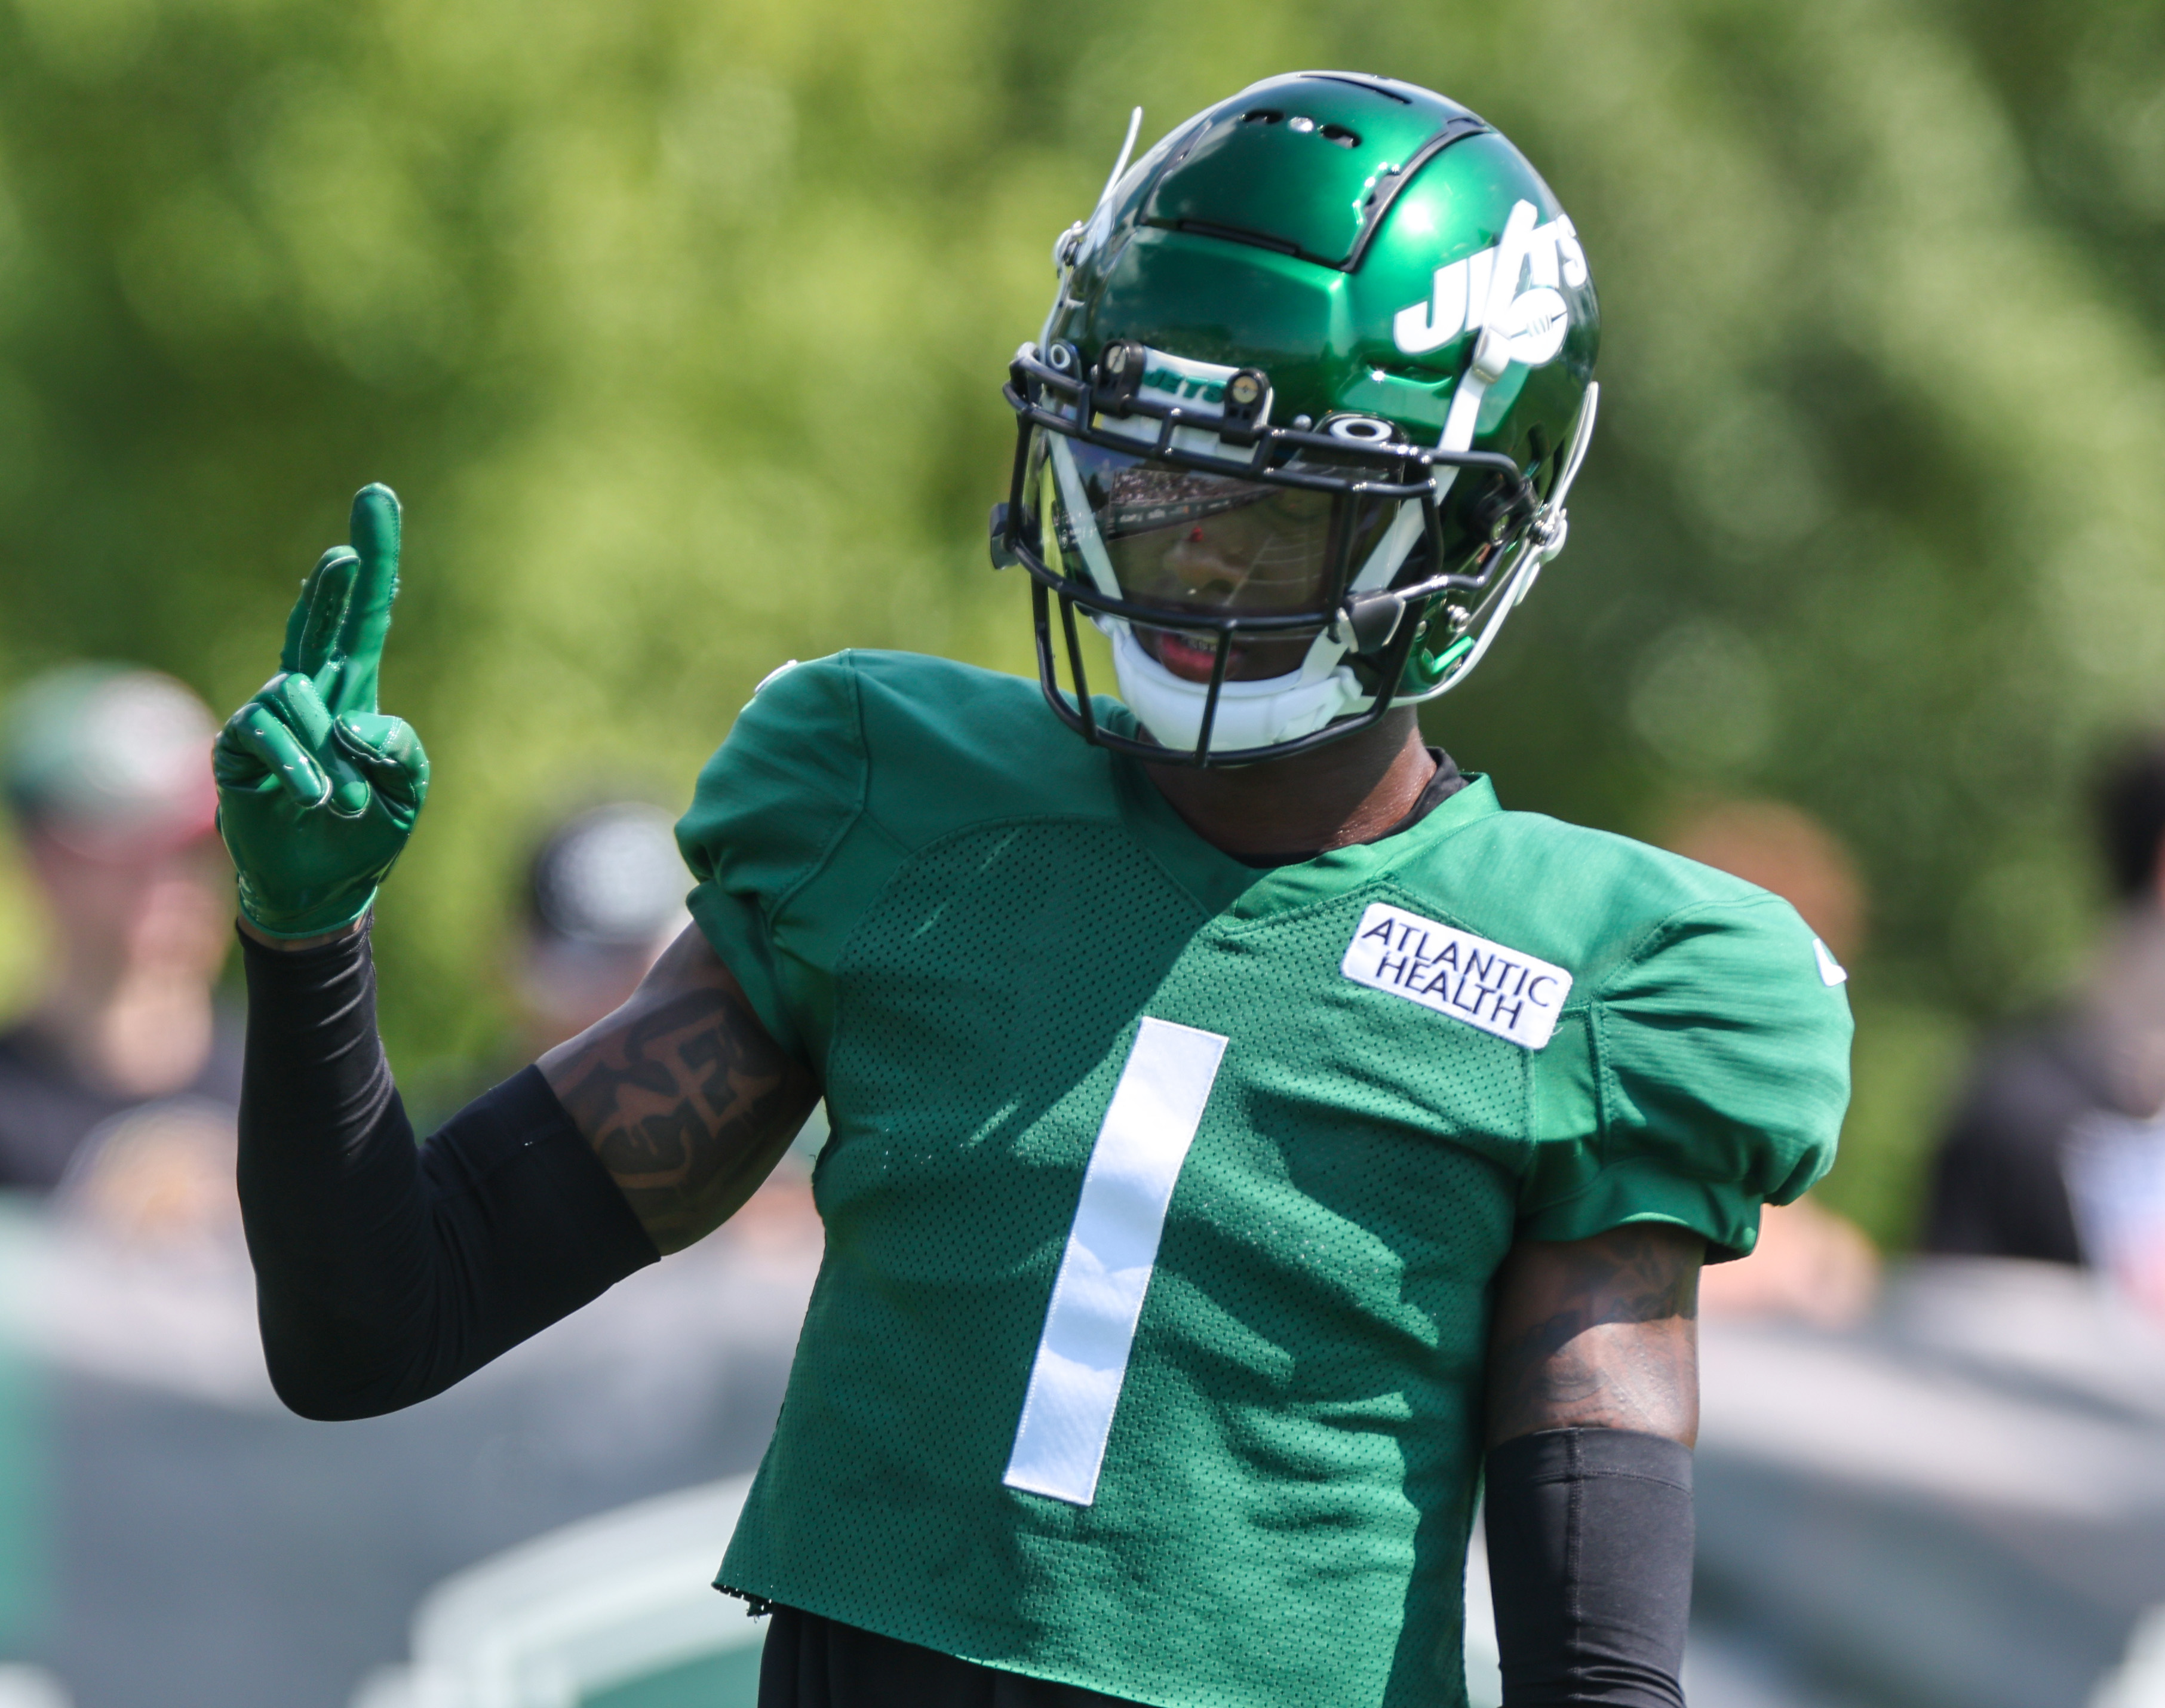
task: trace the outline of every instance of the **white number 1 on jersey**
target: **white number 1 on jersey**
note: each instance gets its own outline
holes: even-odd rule
[[[1223,1036],[1145,1016],[1137,1032],[1089,1157],[1075,1217],[1058,1270],[1003,1482],[1006,1485],[1082,1506],[1091,1504],[1175,1183],[1201,1120],[1229,1040]]]

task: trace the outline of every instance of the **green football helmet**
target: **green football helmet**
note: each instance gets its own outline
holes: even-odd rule
[[[1004,393],[1019,421],[1009,498],[993,512],[993,558],[1031,575],[1040,679],[1053,710],[1089,741],[1158,762],[1247,764],[1334,741],[1463,682],[1565,539],[1564,502],[1594,424],[1598,307],[1585,257],[1571,222],[1523,155],[1480,118],[1430,91],[1378,77],[1318,71],[1264,81],[1184,123],[1129,166],[1140,111],[1097,208],[1055,244],[1059,290],[1039,339],[1017,352]],[[1120,695],[1151,740],[1110,732],[1093,714],[1076,625],[1078,606],[1111,640]]]

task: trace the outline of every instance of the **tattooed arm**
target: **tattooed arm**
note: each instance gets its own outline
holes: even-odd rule
[[[820,1094],[811,1076],[770,1038],[735,978],[695,927],[687,927],[624,1005],[587,1031],[543,1055],[537,1066],[626,1199],[656,1247],[665,1253],[682,1249],[718,1226],[748,1199],[785,1152]]]
[[[1691,1451],[1699,1423],[1694,1297],[1704,1242],[1673,1226],[1634,1223],[1578,1242],[1521,1242],[1510,1252],[1498,1278],[1488,1367],[1486,1536],[1505,1708],[1684,1708],[1680,1679],[1691,1594],[1694,1537]]]
[[[1491,1447],[1533,1432],[1566,1427],[1604,1427],[1665,1437],[1689,1447],[1699,1427],[1695,1292],[1704,1247],[1699,1237],[1666,1224],[1628,1224],[1590,1239],[1569,1242],[1521,1241],[1511,1250],[1498,1277],[1488,1366],[1487,1439]]]

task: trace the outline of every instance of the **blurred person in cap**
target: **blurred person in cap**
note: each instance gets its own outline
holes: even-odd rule
[[[1846,965],[1863,946],[1867,909],[1862,879],[1849,851],[1824,824],[1794,805],[1770,800],[1722,800],[1699,806],[1682,816],[1659,841],[1671,851],[1753,883],[1788,900],[1816,935],[1832,965]],[[1808,1198],[1763,1210],[1759,1243],[1746,1260],[1707,1268],[1699,1284],[1702,1315],[1715,1317],[1788,1317],[1834,1328],[1852,1325],[1867,1312],[1877,1289],[1879,1258],[1871,1241],[1853,1223]]]
[[[2154,1310],[2165,1311],[2165,733],[2131,740],[2099,770],[2092,799],[2094,825],[2118,908],[2081,988],[2057,1010],[2001,1032],[1982,1047],[1953,1109],[1935,1163],[1923,1247],[1933,1252],[2036,1260],[2100,1268]]]
[[[519,873],[502,977],[513,1015],[513,1029],[500,1049],[493,1047],[418,1076],[410,1098],[419,1119],[450,1114],[477,1090],[602,1019],[629,998],[670,941],[690,922],[683,899],[693,881],[675,843],[672,815],[649,801],[589,799],[544,822]]]
[[[528,867],[524,924],[512,978],[524,1020],[521,1062],[584,1031],[623,1004],[668,943],[690,922],[683,901],[693,881],[676,845],[672,814],[648,803],[619,801],[593,806],[562,819],[547,831]]]
[[[92,1134],[121,1152],[222,1149],[228,1199],[233,1125],[241,1078],[239,1038],[218,1014],[212,989],[229,945],[230,868],[215,834],[216,793],[208,761],[216,722],[187,687],[159,673],[111,664],[77,664],[39,677],[17,695],[0,736],[0,778],[48,923],[51,959],[27,1015],[0,1036],[0,1186],[49,1191],[62,1183]]]

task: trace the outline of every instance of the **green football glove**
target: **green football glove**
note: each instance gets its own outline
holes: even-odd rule
[[[278,673],[228,721],[214,745],[213,767],[219,792],[219,827],[238,872],[240,904],[247,919],[267,936],[291,940],[334,933],[361,917],[403,847],[427,793],[429,761],[410,726],[376,709],[379,668],[396,589],[401,519],[397,498],[387,487],[372,483],[355,496],[350,526],[352,544],[327,551],[308,578],[289,619]]]

